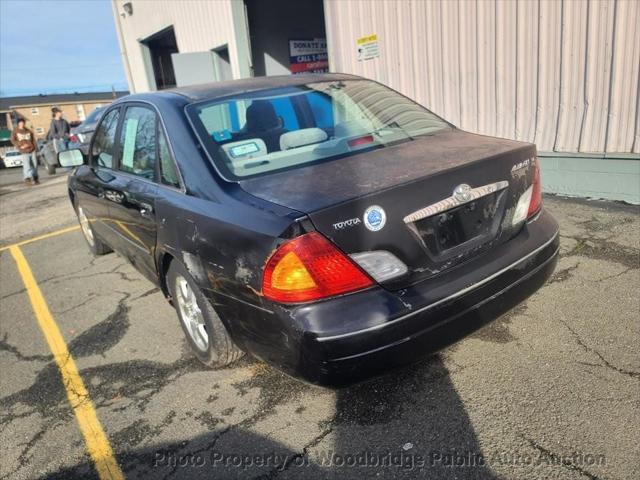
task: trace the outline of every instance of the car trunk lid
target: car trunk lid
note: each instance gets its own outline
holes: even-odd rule
[[[379,250],[390,251],[408,266],[408,274],[384,284],[390,288],[401,288],[454,267],[480,255],[496,244],[506,241],[517,232],[511,221],[517,201],[531,183],[536,152],[534,145],[451,130],[365,153],[240,182],[241,187],[250,194],[308,214],[316,228],[348,254]]]

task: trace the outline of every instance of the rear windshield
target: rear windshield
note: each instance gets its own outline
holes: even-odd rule
[[[187,112],[198,135],[224,177],[233,181],[303,166],[315,162],[334,160],[370,149],[382,148],[452,127],[423,107],[385,86],[365,79],[312,83],[300,86],[273,89],[188,105]]]

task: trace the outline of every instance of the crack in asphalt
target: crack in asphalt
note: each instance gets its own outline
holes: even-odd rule
[[[38,361],[39,362],[46,362],[52,360],[52,355],[42,355],[38,354],[32,355],[26,355],[20,352],[20,351],[16,346],[12,345],[8,342],[8,333],[5,333],[0,341],[0,351],[5,351],[10,353],[14,355],[19,361],[30,362]]]
[[[24,288],[22,288],[18,290],[4,295],[0,296],[0,300],[4,300],[12,297],[15,296],[26,293],[26,289]]]
[[[135,301],[146,297],[152,295],[161,291],[158,287],[154,287],[154,288],[148,290],[139,295],[132,299],[132,301]]]
[[[104,357],[106,352],[120,342],[128,330],[130,326],[129,314],[130,308],[127,303],[132,294],[124,292],[119,292],[122,296],[118,302],[113,312],[104,319],[77,336],[69,343],[68,349],[71,355],[75,357],[82,357],[99,354]]]
[[[621,272],[601,278],[595,281],[598,283],[604,282],[604,281],[619,277],[626,274],[631,271],[635,269],[631,267],[627,268]]]
[[[156,437],[162,433],[166,427],[172,424],[177,415],[175,411],[171,409],[165,416],[161,422],[155,425],[151,425],[146,419],[139,419],[111,435],[111,440],[113,444],[120,445],[127,445],[131,447],[135,447],[141,443],[146,439],[150,437]]]
[[[315,437],[303,447],[302,451],[291,456],[288,456],[283,466],[271,470],[270,472],[256,476],[253,480],[272,480],[278,477],[279,474],[289,469],[293,465],[296,460],[307,457],[310,449],[317,446],[325,437],[333,431],[333,426],[329,426],[318,435]],[[332,425],[332,421],[327,424]]]
[[[63,315],[70,312],[82,307],[86,305],[98,297],[99,296],[93,293],[89,293],[86,299],[80,303],[60,311],[53,311],[51,312],[55,315]]]
[[[577,241],[575,247],[560,256],[565,257],[580,256],[598,260],[605,260],[623,265],[629,269],[636,269],[640,268],[640,249],[621,245],[615,242],[610,241],[615,235],[603,239],[595,237],[591,235],[579,236],[569,236],[563,235],[562,237]]]
[[[18,447],[23,447],[20,452],[17,458],[17,467],[14,469],[5,476],[0,477],[1,479],[10,478],[24,468],[28,466],[28,464],[31,459],[30,452],[50,428],[54,428],[62,424],[59,422],[48,426],[47,429],[44,428],[37,432],[26,442],[17,444]]]
[[[537,450],[546,457],[552,460],[554,464],[563,466],[571,470],[575,471],[592,480],[600,480],[600,477],[577,465],[576,465],[569,460],[558,454],[542,446],[535,441],[527,437],[521,436],[524,440],[528,442],[530,446]]]
[[[605,367],[621,374],[629,376],[633,378],[640,378],[640,372],[624,369],[616,366],[609,362],[600,352],[584,343],[580,336],[573,328],[569,326],[567,322],[559,318],[560,321],[567,329],[572,335],[576,341],[586,352],[594,354],[600,359],[601,363],[596,365],[600,367]]]
[[[62,281],[89,279],[93,279],[96,277],[104,275],[118,275],[120,280],[128,282],[139,282],[140,278],[132,278],[125,272],[118,271],[123,267],[129,266],[124,262],[115,265],[111,270],[90,273],[81,275],[76,275],[77,272],[86,271],[86,267],[79,270],[49,277],[38,282],[40,285],[48,283],[58,284]]]

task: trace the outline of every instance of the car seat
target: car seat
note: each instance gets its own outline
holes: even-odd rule
[[[246,123],[242,131],[234,140],[241,140],[249,138],[259,138],[263,140],[269,153],[280,150],[280,136],[289,131],[283,127],[281,118],[277,115],[274,107],[271,102],[264,100],[256,100],[247,108],[246,115]]]

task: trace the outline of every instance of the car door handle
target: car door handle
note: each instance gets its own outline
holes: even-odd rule
[[[122,193],[115,191],[109,190],[105,190],[104,194],[104,198],[112,202],[120,204],[122,203],[125,197]]]
[[[145,203],[142,203],[140,206],[139,212],[142,217],[148,218],[152,218],[153,214],[153,206]]]

